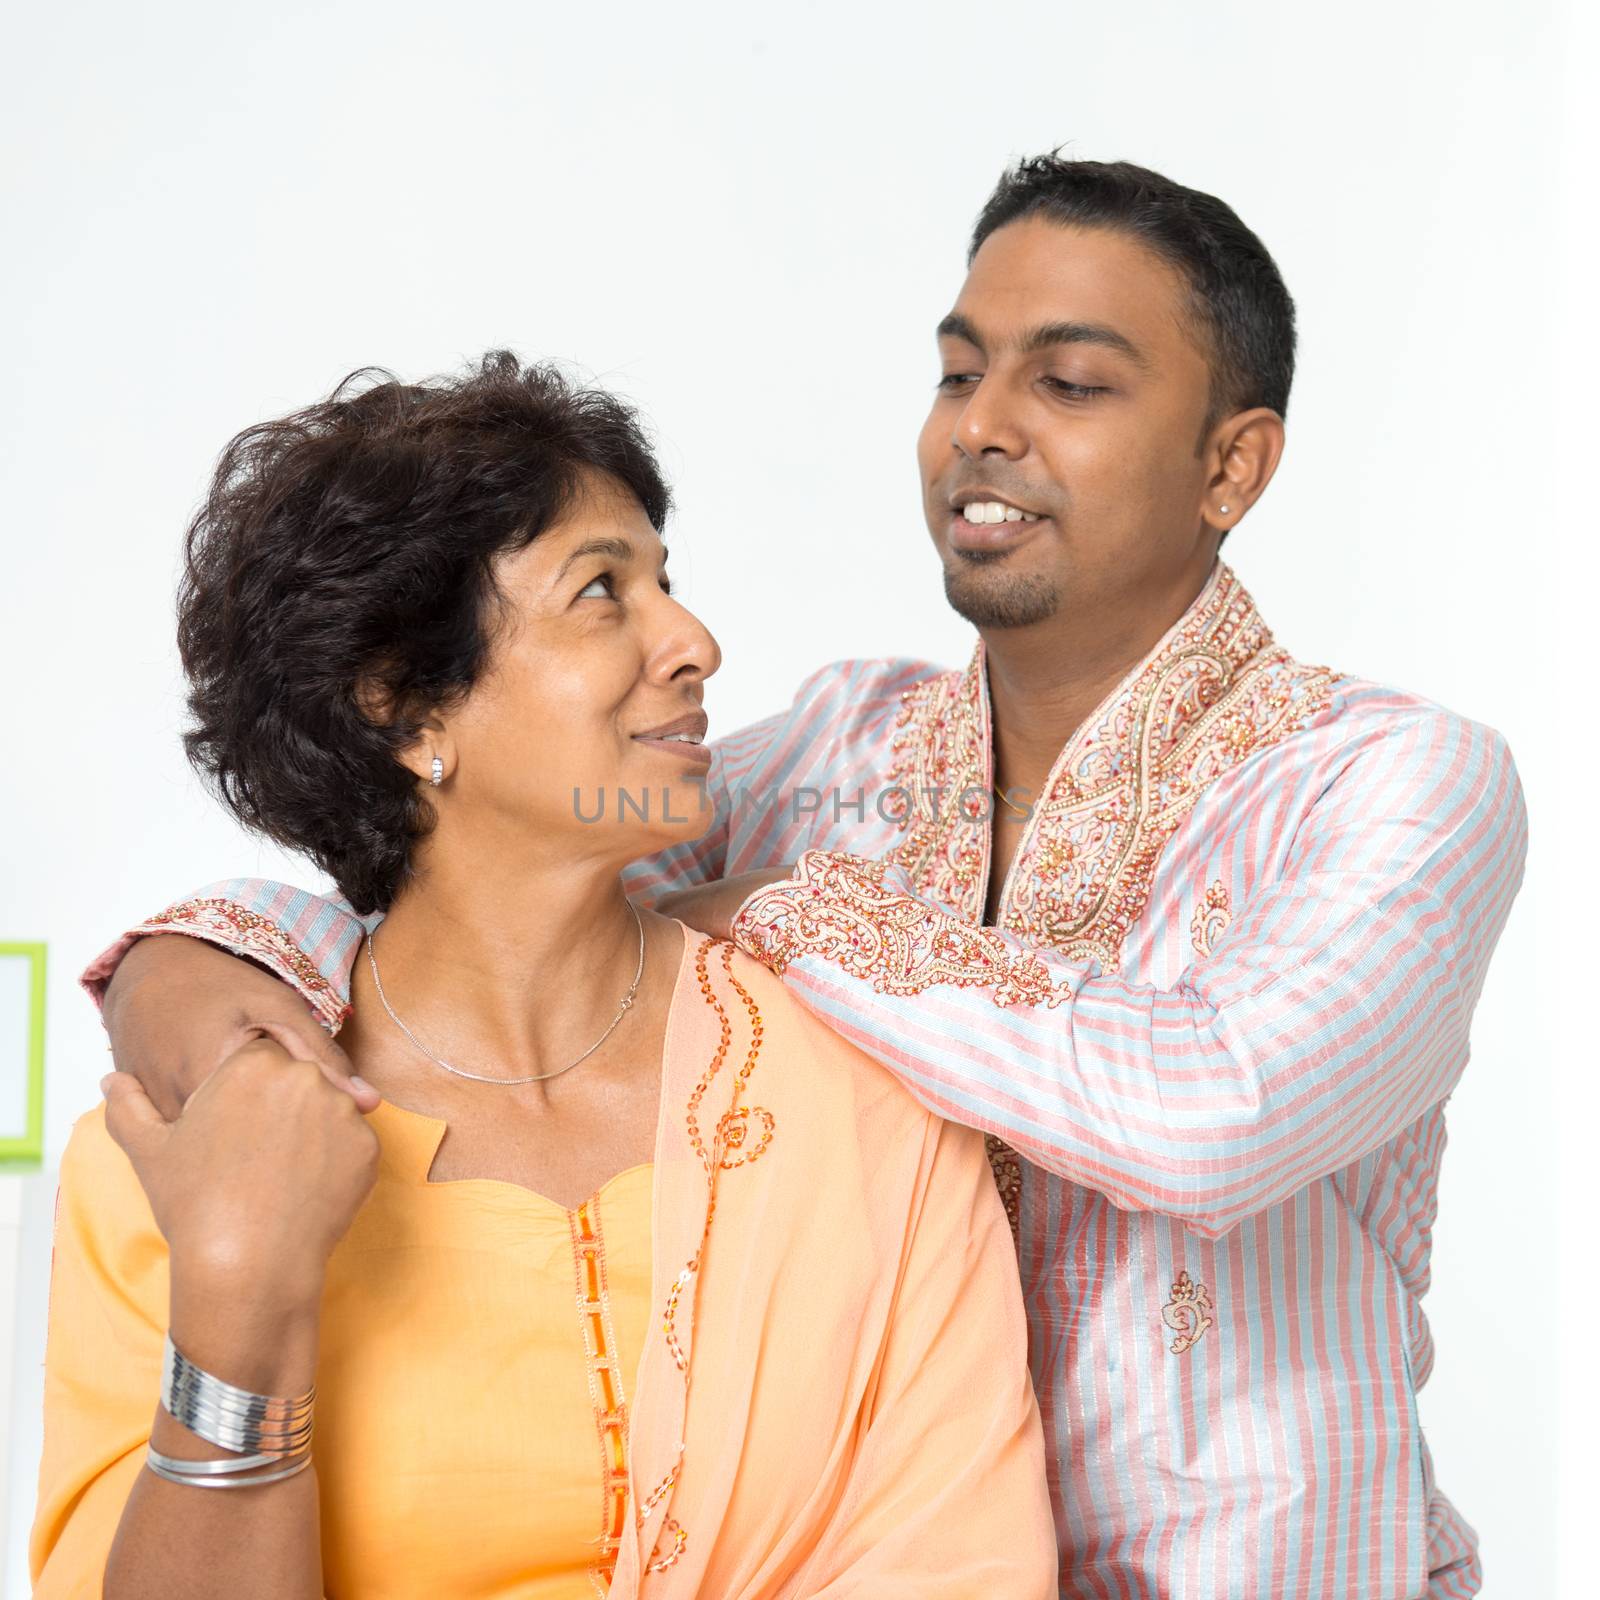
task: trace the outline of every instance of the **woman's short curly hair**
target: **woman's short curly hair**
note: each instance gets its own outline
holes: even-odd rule
[[[184,737],[189,759],[240,821],[321,865],[359,913],[389,906],[433,817],[412,773],[397,760],[431,712],[464,696],[483,673],[494,631],[495,559],[525,546],[567,511],[591,474],[602,474],[634,496],[659,532],[669,512],[670,492],[635,412],[609,393],[572,384],[555,369],[494,350],[462,376],[406,385],[378,368],[352,373],[325,402],[243,431],[228,446],[187,536],[177,631],[194,723]],[[363,714],[374,702],[392,709],[383,719]]]

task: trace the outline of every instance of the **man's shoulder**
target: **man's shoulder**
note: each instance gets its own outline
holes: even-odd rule
[[[802,682],[793,700],[796,709],[811,705],[847,706],[863,717],[889,706],[898,707],[907,691],[933,678],[957,675],[954,670],[920,658],[902,657],[843,658],[815,670]]]
[[[1514,772],[1514,764],[1506,738],[1498,730],[1414,691],[1354,675],[1338,674],[1322,726],[1343,744],[1362,745],[1380,741],[1392,747],[1432,748],[1470,753],[1476,762],[1502,766]]]
[[[894,727],[907,691],[947,670],[934,663],[905,657],[839,659],[814,671],[801,682],[787,709],[743,728],[717,742],[719,768],[727,779],[747,778],[757,770],[780,780],[807,771],[829,756],[845,750],[858,757],[880,746]]]
[[[1472,840],[1475,854],[1498,860],[1508,871],[1518,872],[1526,851],[1528,823],[1525,795],[1509,743],[1500,731],[1415,692],[1352,676],[1340,679],[1322,727],[1310,730],[1310,737],[1323,741],[1327,794],[1365,814],[1391,809],[1393,815],[1427,819],[1439,832]]]

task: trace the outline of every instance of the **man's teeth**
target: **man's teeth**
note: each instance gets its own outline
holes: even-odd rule
[[[1033,522],[1039,520],[1038,515],[1021,511],[1017,508],[996,501],[968,503],[963,509],[964,518],[972,524],[996,524],[1004,522]]]

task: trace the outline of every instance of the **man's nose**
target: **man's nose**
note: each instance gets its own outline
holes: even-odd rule
[[[988,453],[997,453],[1013,460],[1021,458],[1027,451],[1027,437],[1017,417],[1015,403],[1008,386],[991,374],[982,378],[973,388],[954,425],[952,445],[969,458],[977,459]]]

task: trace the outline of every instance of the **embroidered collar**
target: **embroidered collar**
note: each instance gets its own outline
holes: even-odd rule
[[[1117,971],[1127,934],[1145,908],[1161,850],[1210,784],[1244,760],[1301,728],[1326,708],[1339,677],[1325,668],[1301,665],[1276,643],[1246,589],[1221,561],[1184,615],[1081,725],[1059,754],[1019,846],[998,913],[1001,927],[1079,960],[1096,959],[1105,971]],[[891,767],[905,835],[891,853],[921,893],[944,902],[969,921],[981,921],[988,876],[993,755],[984,645],[980,640],[966,669],[936,676],[906,691],[897,724]]]

